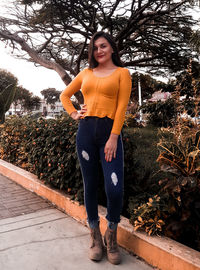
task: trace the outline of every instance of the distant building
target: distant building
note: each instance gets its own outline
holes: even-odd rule
[[[54,104],[47,104],[44,99],[43,101],[42,99],[40,108],[39,112],[40,112],[45,116],[52,116],[57,115],[64,111],[64,109],[62,103],[59,101],[58,101]]]
[[[62,103],[59,101],[58,101],[54,104],[47,104],[43,98],[40,103],[40,108],[32,111],[33,115],[35,113],[42,113],[43,116],[54,116],[59,114],[64,111],[64,109]],[[7,115],[16,115],[14,114],[20,115],[27,114],[27,112],[24,113],[23,109],[22,109],[20,104],[19,103],[16,107],[13,102],[10,107],[10,108],[6,114]]]
[[[22,113],[22,112],[20,104],[19,104],[16,106],[15,107],[14,103],[12,103],[9,109],[6,113],[6,115],[16,115],[14,114],[21,115]]]

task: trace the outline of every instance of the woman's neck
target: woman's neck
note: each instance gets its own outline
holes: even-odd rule
[[[113,64],[112,60],[111,62],[102,64],[100,64],[94,69],[97,70],[112,70],[117,68],[117,66]]]

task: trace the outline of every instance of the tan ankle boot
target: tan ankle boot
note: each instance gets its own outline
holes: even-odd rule
[[[99,227],[92,229],[90,227],[91,235],[91,243],[89,251],[89,257],[91,260],[100,261],[102,259],[103,251],[103,245],[102,236]]]
[[[121,258],[119,250],[117,243],[117,230],[112,230],[109,228],[107,228],[104,238],[104,242],[107,247],[107,257],[110,263],[115,264],[120,264],[121,260]]]

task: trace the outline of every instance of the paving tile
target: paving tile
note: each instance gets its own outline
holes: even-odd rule
[[[27,190],[11,180],[4,176],[0,175],[0,219],[2,219],[10,217],[32,213],[38,211],[42,209],[55,208],[52,203],[51,203],[40,197],[36,194],[31,192],[32,191]]]
[[[0,211],[2,217],[5,218],[11,217],[9,216],[11,215],[12,217],[12,213],[8,210],[6,209],[4,209]]]
[[[30,204],[42,202],[38,199],[28,199],[30,200],[25,200],[21,201],[20,199],[20,201],[16,200],[11,202],[3,202],[5,203],[7,208],[11,208],[14,207],[27,205],[28,206]]]
[[[5,205],[0,203],[0,210],[6,209]]]
[[[50,208],[48,204],[46,203],[38,203],[40,204],[35,204],[29,205],[29,208],[35,210],[43,209],[48,208]],[[53,205],[52,208],[54,208]]]

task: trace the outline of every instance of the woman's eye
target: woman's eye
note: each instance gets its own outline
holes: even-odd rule
[[[99,48],[103,49],[106,48],[106,45],[103,44],[99,46]],[[97,51],[98,49],[98,47],[95,47],[94,46],[94,51]]]

